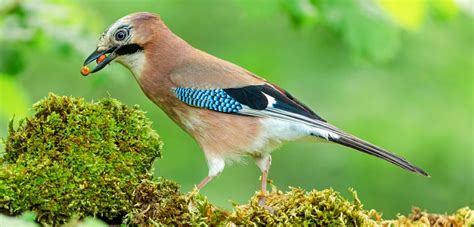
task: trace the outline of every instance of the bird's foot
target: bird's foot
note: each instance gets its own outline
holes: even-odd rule
[[[266,204],[266,198],[264,194],[263,193],[257,197],[259,197],[258,204],[258,206],[266,210],[271,214],[274,215],[275,213],[275,209],[267,205]]]
[[[265,194],[264,196],[263,194],[258,196],[259,198],[258,202],[258,206],[262,207],[265,206],[266,200]]]

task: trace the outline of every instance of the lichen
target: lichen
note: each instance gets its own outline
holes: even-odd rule
[[[5,142],[5,152],[0,161],[0,208],[13,216],[29,209],[37,213],[37,221],[42,224],[61,224],[73,217],[97,216],[109,220],[125,215],[132,207],[130,197],[142,180],[150,179],[150,170],[154,159],[161,156],[162,143],[159,136],[151,127],[151,123],[137,106],[130,108],[111,98],[103,99],[97,102],[86,102],[83,98],[62,97],[51,94],[33,106],[34,116],[21,120],[16,130],[10,123],[9,134]]]

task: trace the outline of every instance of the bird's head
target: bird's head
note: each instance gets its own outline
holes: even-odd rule
[[[121,18],[106,29],[100,38],[95,51],[85,59],[83,68],[87,69],[86,73],[80,72],[84,75],[100,71],[107,65],[115,60],[130,69],[135,74],[139,74],[143,68],[145,61],[145,48],[154,40],[156,41],[158,31],[164,26],[158,15],[150,13],[134,13]],[[95,60],[97,64],[90,72],[86,66]]]

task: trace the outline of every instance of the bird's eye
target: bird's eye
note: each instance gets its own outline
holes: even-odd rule
[[[121,41],[125,40],[125,39],[128,35],[128,30],[126,29],[119,29],[115,34],[115,38],[117,41]]]

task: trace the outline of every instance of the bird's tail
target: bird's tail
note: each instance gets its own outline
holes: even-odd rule
[[[324,138],[332,142],[352,148],[357,150],[377,157],[392,163],[402,168],[407,170],[418,174],[424,176],[429,176],[425,171],[420,168],[415,166],[404,159],[399,157],[392,153],[358,138],[342,131],[326,123],[324,128],[330,133]],[[311,134],[315,136],[315,134]]]

